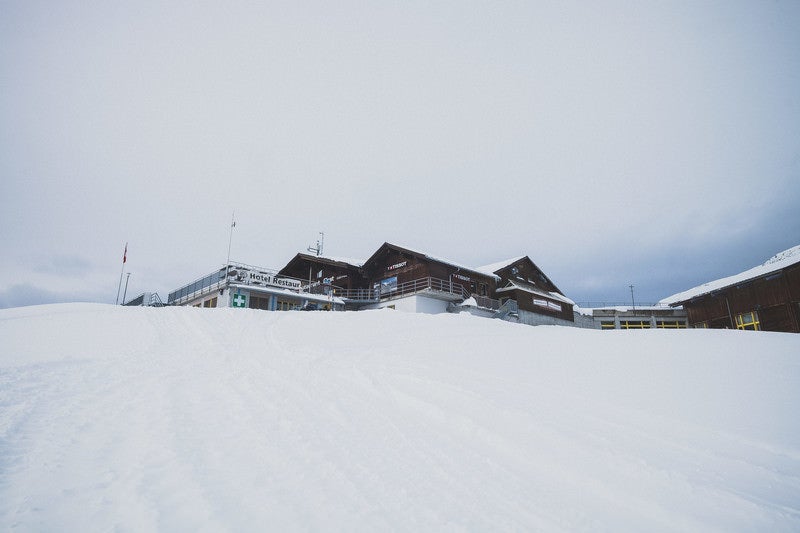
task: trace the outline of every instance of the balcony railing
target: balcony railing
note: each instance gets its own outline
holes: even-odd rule
[[[462,285],[446,280],[430,277],[426,277],[402,283],[395,287],[387,288],[388,287],[369,289],[345,289],[333,287],[334,295],[347,300],[367,302],[398,298],[424,292],[427,292],[450,296],[462,300],[470,297],[469,292],[464,289]]]

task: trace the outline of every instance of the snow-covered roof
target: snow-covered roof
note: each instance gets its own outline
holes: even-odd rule
[[[732,286],[748,280],[764,276],[793,265],[800,262],[800,245],[794,247],[779,253],[774,256],[761,265],[755,267],[735,275],[709,282],[663,299],[659,303],[670,305],[687,301],[694,298],[714,291]]]
[[[474,270],[485,273],[485,274],[494,275],[495,272],[501,269],[519,261],[525,258],[525,256],[520,256],[514,258],[478,267]]]
[[[493,273],[489,273],[476,269],[475,267],[464,265],[446,258],[437,256],[403,245],[392,243],[385,243],[387,244],[425,257],[430,260],[449,265],[460,269],[486,275],[498,279],[500,278]]]
[[[298,252],[300,256],[320,259],[335,262],[343,263],[360,268],[365,262],[365,260],[361,259],[348,258],[342,257],[323,255],[319,255],[319,256],[305,252]]]
[[[497,290],[497,292],[504,292],[509,290],[518,289],[533,294],[557,300],[570,305],[575,305],[575,302],[560,293],[552,292],[541,290],[531,285],[512,280],[510,280],[508,286]]]

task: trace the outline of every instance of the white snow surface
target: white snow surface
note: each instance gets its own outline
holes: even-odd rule
[[[799,531],[800,522],[800,334],[702,330],[599,331],[547,326],[533,327],[459,314],[421,315],[386,310],[354,313],[265,312],[246,309],[131,308],[94,304],[64,304],[0,310],[0,529],[27,531],[263,531],[597,530],[616,531]]]
[[[738,274],[713,281],[704,284],[671,296],[660,301],[661,304],[670,305],[680,302],[684,302],[693,298],[755,278],[767,275],[800,262],[800,244],[777,254],[761,265],[757,266]]]

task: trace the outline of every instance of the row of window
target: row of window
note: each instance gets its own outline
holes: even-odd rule
[[[269,303],[271,298],[267,297],[250,296],[249,298],[248,307],[252,309],[266,310],[270,310]],[[276,301],[276,310],[283,311],[287,311],[300,309],[301,306],[299,302],[295,301],[279,300]],[[193,305],[193,307],[215,308],[218,304],[218,297],[214,297],[201,302],[199,302]]]
[[[652,326],[650,320],[621,320],[619,323],[621,329],[650,329]],[[656,320],[656,329],[684,329],[687,327],[685,322],[678,320]],[[617,329],[614,320],[607,320],[605,321],[601,321],[601,330]]]
[[[251,295],[250,297],[249,308],[253,309],[270,310],[270,297],[260,297]],[[300,302],[294,301],[276,299],[276,310],[281,311],[286,311],[295,310],[300,308]]]
[[[281,311],[285,311],[296,310],[300,308],[300,303],[295,301],[287,301],[278,299],[276,303],[276,310]]]
[[[761,330],[760,322],[757,311],[752,311],[750,312],[737,314],[735,318],[736,329],[743,330],[751,330],[756,331]],[[694,325],[693,328],[704,329],[709,328],[708,322],[701,322]]]
[[[199,307],[210,308],[217,307],[218,299],[217,297],[213,297],[202,302],[198,302],[192,306],[194,307],[201,308]]]

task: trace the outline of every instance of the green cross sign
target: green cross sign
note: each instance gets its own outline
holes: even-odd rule
[[[247,299],[246,295],[238,293],[233,295],[233,297],[232,301],[233,307],[238,307],[242,308],[246,307],[246,303]]]

